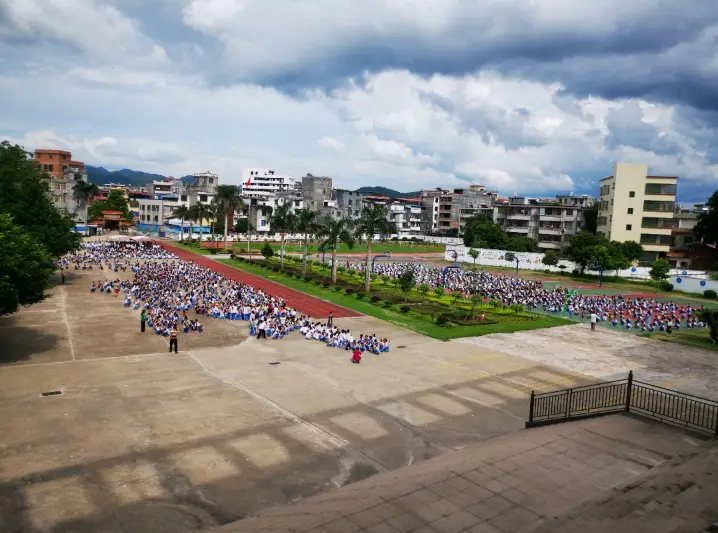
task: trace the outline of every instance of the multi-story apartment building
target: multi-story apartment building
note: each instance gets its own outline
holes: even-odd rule
[[[438,233],[439,229],[439,216],[440,200],[441,196],[448,193],[448,191],[438,188],[434,190],[422,190],[420,194],[422,214],[421,219],[421,232],[427,235]]]
[[[479,213],[483,212],[491,218],[493,211],[492,204],[499,194],[487,191],[483,186],[472,186],[467,189],[455,189],[451,192],[445,192],[439,196],[438,225],[438,231],[445,234],[454,233],[461,235],[467,220]]]
[[[174,183],[172,179],[166,180],[155,180],[150,183],[148,187],[154,198],[159,199],[166,197],[164,196],[174,195],[173,188]]]
[[[337,208],[333,202],[332,189],[332,181],[331,177],[321,176],[315,176],[309,173],[301,179],[301,188],[304,206],[312,210],[316,211],[321,215],[326,215],[335,216]]]
[[[278,174],[274,170],[268,169],[247,168],[242,170],[241,177],[242,182],[241,187],[242,195],[248,198],[253,197],[258,198],[279,192],[291,190],[295,188],[295,179],[288,175]]]
[[[509,236],[516,235],[529,237],[535,240],[539,251],[544,251],[550,249],[559,250],[568,246],[571,237],[582,230],[584,222],[583,213],[584,209],[592,205],[592,200],[587,196],[577,197],[561,195],[557,195],[556,199],[536,199],[517,196],[509,199],[507,203],[494,205],[494,220]],[[577,198],[574,202],[571,198]]]
[[[377,204],[386,206],[387,210],[387,220],[395,224],[396,234],[400,237],[415,236],[421,234],[421,223],[422,217],[421,202],[421,198],[398,198],[392,199],[387,196],[376,196],[366,196],[363,201],[365,205]]]
[[[65,210],[71,213],[76,213],[79,208],[73,193],[74,183],[79,180],[87,181],[84,162],[72,160],[72,154],[68,151],[49,149],[36,149],[33,155],[35,167],[47,173],[50,177],[49,185],[51,197],[56,208]]]
[[[213,194],[214,195],[219,184],[219,176],[209,171],[198,173],[191,175],[194,179],[192,185],[185,188]],[[177,187],[173,180],[172,187]]]
[[[333,195],[337,203],[337,212],[338,216],[353,219],[358,219],[363,211],[364,201],[371,194],[360,192],[352,191],[344,189],[336,189]]]
[[[620,242],[635,241],[642,245],[646,253],[646,259],[653,259],[667,256],[671,243],[673,230],[676,226],[674,215],[677,184],[677,176],[653,176],[648,174],[648,166],[644,164],[619,163],[615,165],[613,175],[601,180],[597,232],[601,236]]]

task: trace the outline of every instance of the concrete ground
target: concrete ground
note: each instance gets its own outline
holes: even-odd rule
[[[180,335],[180,355],[168,355],[166,338],[139,332],[138,314],[121,306],[121,298],[89,292],[90,281],[104,276],[96,272],[70,273],[47,301],[0,320],[0,529],[1,533],[183,532],[232,522],[274,505],[290,502],[388,470],[398,468],[522,428],[526,416],[528,391],[555,389],[593,381],[591,377],[512,354],[460,342],[439,342],[368,317],[334,321],[356,333],[372,333],[392,339],[392,353],[365,357],[361,365],[351,365],[347,353],[293,334],[280,341],[248,339],[246,324],[207,319],[204,334]],[[57,390],[59,395],[41,396]]]
[[[509,334],[495,334],[478,337],[461,339],[461,342],[481,348],[524,358],[537,363],[548,364],[555,368],[578,373],[605,381],[625,378],[630,370],[634,371],[635,379],[653,384],[712,399],[718,399],[718,361],[713,353],[707,350],[658,341],[627,334],[623,331],[599,328],[592,333],[588,324],[582,324]]]

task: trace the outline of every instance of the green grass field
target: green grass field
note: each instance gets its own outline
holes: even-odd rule
[[[372,246],[372,252],[381,253],[444,253],[446,246],[411,242],[398,242],[390,241],[383,243],[374,243]],[[353,248],[349,248],[346,244],[341,244],[338,248],[337,253],[341,254],[352,253],[366,253],[368,246],[364,243],[357,243]],[[302,253],[303,248],[301,244],[291,243],[285,244],[285,252],[289,254]],[[315,254],[320,253],[318,243],[314,242],[309,245],[309,254]],[[247,250],[247,242],[238,242],[234,244],[235,253],[243,249]],[[262,242],[252,242],[252,249],[259,249],[265,244]],[[280,251],[280,244],[271,242],[269,243],[275,252]]]
[[[651,339],[690,346],[698,348],[705,349],[718,353],[718,344],[711,345],[709,341],[709,328],[694,329],[682,328],[678,331],[673,331],[670,335],[666,333],[658,333],[640,334]]]
[[[448,339],[483,335],[493,333],[508,333],[564,325],[571,323],[553,316],[523,313],[519,315],[509,312],[502,312],[481,305],[481,312],[485,312],[488,324],[458,325],[450,322],[443,325],[436,324],[433,316],[428,313],[413,309],[406,313],[399,311],[400,305],[393,305],[390,309],[380,304],[375,304],[366,299],[360,299],[355,295],[348,295],[343,291],[337,291],[332,287],[325,288],[280,272],[274,272],[257,265],[222,258],[219,261],[233,267],[270,280],[319,298],[418,332],[437,339]],[[434,303],[438,305],[456,305],[450,296],[437,297],[432,295],[426,297],[426,307]],[[396,295],[397,290],[376,282],[374,286],[378,292]],[[463,307],[469,306],[464,303]]]

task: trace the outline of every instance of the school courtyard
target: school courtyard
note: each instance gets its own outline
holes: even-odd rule
[[[334,319],[337,324],[358,333],[375,333],[392,341],[391,353],[365,357],[361,365],[351,365],[347,353],[293,334],[280,341],[248,339],[246,323],[205,319],[205,333],[180,335],[178,355],[169,355],[167,339],[148,331],[141,335],[137,313],[122,307],[121,298],[88,291],[91,281],[106,277],[98,271],[68,274],[66,283],[55,287],[49,300],[0,320],[0,529],[4,533],[142,533],[195,531],[232,522],[279,504],[294,502],[324,491],[520,430],[526,421],[530,390],[545,391],[621,376],[631,368],[641,380],[703,396],[718,397],[717,362],[710,352],[622,334],[601,328],[592,334],[586,324],[443,343],[368,317]]]

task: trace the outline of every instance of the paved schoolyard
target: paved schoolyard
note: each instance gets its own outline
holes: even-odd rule
[[[137,313],[122,307],[121,298],[89,292],[90,280],[103,277],[98,271],[69,274],[66,285],[53,288],[53,298],[0,320],[0,502],[0,531],[7,533],[129,532],[188,531],[231,522],[273,505],[289,502],[387,470],[399,468],[521,428],[526,418],[528,391],[560,388],[594,380],[586,375],[515,354],[458,342],[439,342],[368,317],[337,319],[336,323],[355,332],[390,337],[392,353],[366,357],[361,365],[350,365],[347,353],[293,334],[280,341],[248,339],[246,324],[206,319],[205,334],[180,335],[180,356],[168,355],[166,339],[149,332],[140,335]],[[41,396],[57,390],[59,395]]]

